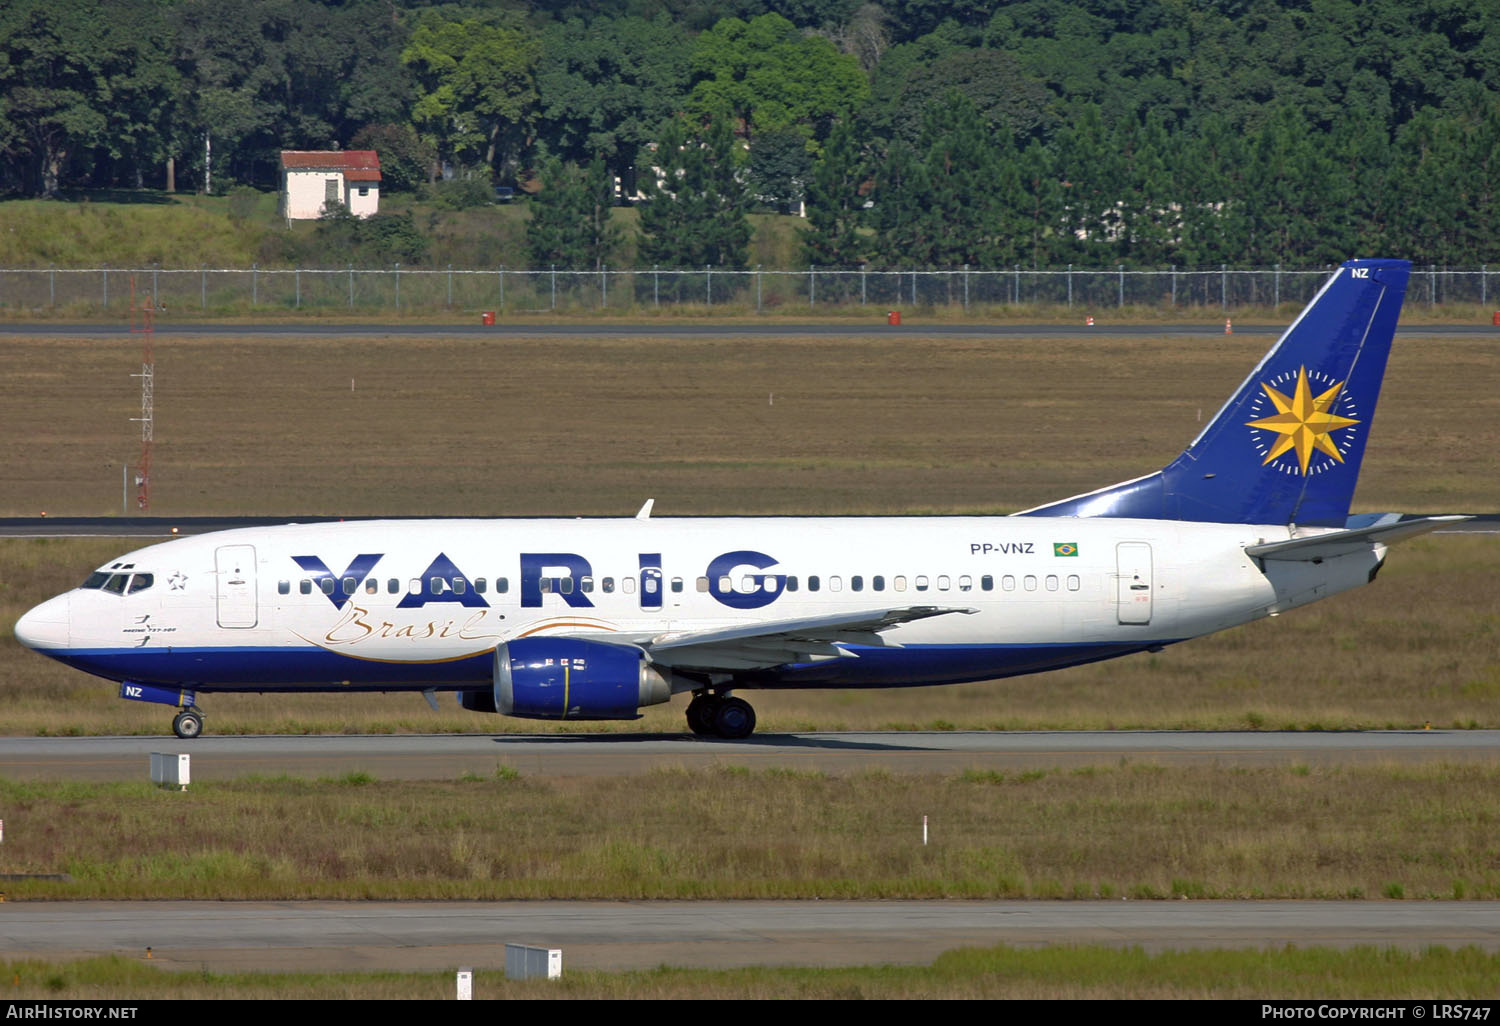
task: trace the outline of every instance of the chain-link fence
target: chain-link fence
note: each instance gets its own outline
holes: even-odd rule
[[[197,268],[0,269],[0,311],[69,309],[81,312],[127,311],[133,289],[141,303],[150,295],[163,310],[202,313],[278,309],[285,310],[377,312],[493,311],[507,313],[594,310],[629,311],[669,306],[722,307],[728,312],[812,311],[867,306],[891,308],[1068,306],[1095,310],[1112,307],[1198,307],[1222,310],[1306,303],[1333,269],[1239,268],[1139,270],[1064,269],[846,270],[811,268],[803,270],[615,270],[408,269],[398,265],[389,268],[251,269]],[[1476,269],[1427,267],[1414,269],[1406,304],[1469,303],[1487,305],[1499,297],[1487,266]]]

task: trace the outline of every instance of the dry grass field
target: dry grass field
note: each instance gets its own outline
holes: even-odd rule
[[[658,515],[1007,512],[1123,479],[1160,466],[1194,435],[1270,344],[1265,336],[1052,339],[895,337],[869,333],[845,337],[643,338],[163,337],[156,344],[156,468],[153,512],[161,514],[628,515],[651,496]],[[1154,727],[1313,728],[1500,725],[1499,552],[1488,536],[1437,536],[1397,547],[1377,585],[1292,614],[1147,656],[1004,682],[910,692],[759,693],[762,729]],[[11,383],[0,427],[13,440],[0,504],[3,514],[102,515],[120,509],[120,467],[138,456],[138,339],[0,338]],[[1393,354],[1355,508],[1423,512],[1492,510],[1500,503],[1493,467],[1500,434],[1500,349],[1487,339],[1401,337]],[[108,540],[0,541],[0,731],[7,733],[163,733],[165,710],[116,700],[113,687],[21,650],[7,632],[19,613],[134,543]],[[211,697],[207,706],[215,732],[557,729],[427,706],[414,696]],[[681,730],[681,701],[619,729]]]

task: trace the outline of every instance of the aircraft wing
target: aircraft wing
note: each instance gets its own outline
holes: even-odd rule
[[[1261,559],[1303,561],[1315,561],[1367,550],[1371,544],[1387,544],[1433,531],[1447,525],[1472,519],[1468,516],[1454,515],[1418,518],[1411,520],[1382,523],[1350,530],[1345,530],[1282,541],[1246,546],[1244,551],[1250,556]]]
[[[883,636],[882,632],[901,624],[952,613],[974,614],[975,609],[951,607],[909,606],[760,623],[635,639],[656,664],[687,669],[729,671],[817,661],[851,655],[843,645],[900,647]],[[619,640],[617,636],[599,640]]]

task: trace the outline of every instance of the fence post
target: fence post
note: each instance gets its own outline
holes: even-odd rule
[[[300,309],[300,266],[294,269],[295,295],[295,308]]]
[[[1068,263],[1067,268],[1066,280],[1067,282],[1067,303],[1070,308],[1073,306],[1073,263]]]
[[[102,280],[102,306],[107,309],[108,303],[108,283],[107,270],[108,266],[106,261],[101,272]]]
[[[1018,264],[1014,266],[1013,290],[1014,294],[1013,302],[1019,306],[1019,276],[1020,268]]]
[[[915,306],[917,302],[917,271],[914,269],[912,273],[912,282],[911,301],[913,306]]]
[[[1279,303],[1281,266],[1278,262],[1274,266],[1274,272],[1273,303],[1274,307],[1279,307]]]
[[[710,308],[712,304],[711,283],[711,263],[706,265],[706,303]]]
[[[258,305],[258,265],[252,262],[252,307]]]
[[[861,293],[861,306],[867,305],[866,281],[867,269],[867,264],[862,264],[860,271]]]
[[[601,292],[601,310],[607,309],[607,265],[600,264]]]
[[[1435,264],[1429,265],[1429,307],[1435,306],[1436,287]]]
[[[1123,309],[1124,301],[1124,277],[1123,264],[1117,265],[1118,275],[1118,301],[1117,306]]]
[[[1480,273],[1481,283],[1481,306],[1487,305],[1487,264],[1482,264]]]
[[[1170,265],[1171,285],[1171,304],[1174,309],[1177,304],[1177,274],[1175,268],[1175,264]]]
[[[499,285],[499,307],[503,313],[505,303],[504,296],[504,279],[505,269],[504,265],[500,265],[498,273]]]
[[[348,287],[349,306],[352,310],[354,306],[354,273],[352,261],[348,266]]]
[[[158,280],[159,264],[153,264],[152,271],[152,300],[153,308],[157,310],[161,309]]]
[[[810,308],[815,306],[815,269],[814,265],[810,265],[809,270],[809,304]]]
[[[49,274],[49,306],[55,306],[55,276],[56,270],[55,265],[50,265]]]
[[[202,309],[206,311],[206,264],[200,264],[200,304]]]
[[[658,265],[653,265],[653,306],[659,308],[659,276]]]
[[[555,311],[556,307],[556,268],[554,263],[550,268],[551,296],[551,309]]]
[[[757,314],[762,313],[762,276],[761,269],[762,265],[757,264],[756,273]]]
[[[1221,264],[1221,309],[1227,313],[1227,264]]]
[[[969,307],[969,266],[967,263],[963,265],[963,283],[964,309],[967,314]]]
[[[447,266],[447,306],[450,310],[453,304],[452,289],[452,266],[450,262]]]
[[[400,263],[396,262],[394,266],[395,278],[395,309],[399,312],[401,306],[400,291]]]

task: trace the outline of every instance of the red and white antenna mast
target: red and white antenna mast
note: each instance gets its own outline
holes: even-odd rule
[[[135,476],[138,509],[142,511],[149,511],[153,438],[154,400],[154,361],[152,348],[154,329],[155,297],[148,294],[138,306],[136,298],[135,279],[133,274],[130,280],[131,302],[131,332],[143,335],[143,360],[140,374],[131,376],[141,379],[141,417],[131,419],[142,423],[142,449]]]

